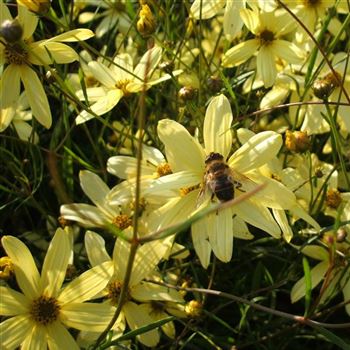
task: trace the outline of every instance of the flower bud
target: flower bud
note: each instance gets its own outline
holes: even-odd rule
[[[51,6],[51,1],[49,0],[17,0],[17,3],[20,5],[25,7],[29,10],[35,13],[42,14],[44,14],[48,12]]]
[[[2,22],[0,30],[0,35],[9,43],[14,43],[18,41],[22,38],[23,33],[23,29],[18,20],[14,19],[15,20],[6,20]]]
[[[313,89],[315,96],[321,99],[326,99],[329,97],[336,87],[339,87],[339,81],[341,81],[341,75],[337,72],[335,72],[336,76],[331,72],[328,74],[323,78],[316,80],[313,85]]]
[[[187,101],[191,100],[195,97],[196,93],[196,89],[190,86],[185,86],[181,88],[178,93],[179,98],[183,100],[183,101]]]
[[[207,84],[209,89],[212,93],[216,93],[220,91],[221,90],[223,86],[223,82],[222,79],[216,76],[212,76],[207,79]]]
[[[294,152],[298,153],[302,153],[310,149],[310,141],[307,132],[297,131],[291,131],[287,130],[286,132],[285,145],[288,150]]]
[[[164,62],[160,63],[159,68],[166,73],[171,74],[174,69],[174,65],[175,66],[173,61],[162,61]]]
[[[201,316],[202,311],[203,307],[202,303],[196,300],[192,300],[188,302],[185,307],[185,311],[188,316],[192,318],[197,318]]]
[[[339,191],[336,189],[330,189],[327,191],[326,198],[326,205],[331,208],[336,209],[338,208],[342,201],[342,198]]]
[[[337,231],[336,235],[336,239],[337,243],[341,243],[344,242],[347,236],[347,233],[345,229],[343,228],[339,228]]]
[[[142,4],[141,11],[140,9],[139,19],[137,22],[137,29],[140,34],[145,37],[150,35],[155,32],[156,27],[156,23],[153,15],[148,5],[146,4]]]
[[[14,273],[14,268],[12,262],[10,258],[6,256],[0,258],[0,280],[8,280]]]

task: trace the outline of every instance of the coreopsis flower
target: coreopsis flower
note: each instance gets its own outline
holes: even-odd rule
[[[151,316],[149,303],[156,302],[167,302],[184,303],[180,293],[169,288],[146,281],[145,278],[149,277],[154,271],[156,266],[164,256],[168,250],[168,246],[162,241],[154,241],[140,246],[136,252],[128,288],[127,298],[122,307],[121,318],[118,323],[125,320],[131,329],[133,330],[154,322],[156,316]],[[85,245],[89,260],[92,266],[98,265],[104,262],[109,261],[113,261],[114,271],[109,275],[107,288],[98,296],[107,296],[107,301],[103,304],[109,306],[111,310],[115,310],[121,289],[124,283],[127,262],[130,250],[130,244],[119,238],[116,240],[113,253],[113,258],[111,259],[105,249],[105,243],[102,237],[91,231],[88,231],[85,236]],[[159,335],[156,329],[150,331],[137,336],[141,343],[147,346],[156,346],[159,341]]]
[[[108,112],[114,108],[122,97],[148,89],[154,85],[164,81],[170,79],[171,75],[167,74],[162,76],[155,71],[161,59],[162,51],[161,47],[154,47],[145,53],[135,68],[133,68],[133,61],[129,54],[125,54],[117,55],[110,67],[97,61],[88,62],[88,66],[95,77],[102,85],[101,87],[86,89],[86,91],[79,91],[77,94],[81,100],[85,100],[84,92],[86,93],[89,103],[92,103],[90,107],[92,111],[98,115],[102,115]],[[81,124],[95,117],[84,109],[76,118],[76,123]]]
[[[80,349],[67,328],[74,328],[80,330],[92,330],[96,332],[102,332],[107,325],[109,320],[112,316],[111,310],[102,304],[90,303],[85,303],[101,291],[108,284],[107,276],[112,270],[112,266],[108,261],[85,272],[68,284],[62,287],[66,273],[68,262],[72,253],[72,240],[69,232],[58,229],[52,240],[43,263],[42,270],[40,275],[35,264],[33,257],[27,247],[18,239],[12,236],[4,236],[1,241],[4,248],[13,265],[17,282],[21,292],[15,290],[5,286],[1,286],[0,314],[8,319],[0,323],[1,339],[1,347],[5,349],[27,348],[44,349]]]
[[[131,208],[132,190],[131,186],[126,182],[119,184],[113,189],[118,199],[113,205],[108,201],[110,190],[108,187],[99,176],[89,171],[81,171],[79,175],[81,186],[84,192],[95,205],[80,203],[66,204],[61,206],[61,215],[64,219],[78,222],[78,223],[84,227],[96,227],[107,228],[113,225],[120,230],[124,230],[131,226],[133,213]]]
[[[240,43],[228,50],[224,55],[222,59],[222,65],[225,67],[237,66],[245,62],[250,58],[256,55],[257,65],[257,76],[263,80],[265,87],[271,87],[275,81],[277,73],[277,59],[279,58],[289,63],[300,63],[303,56],[303,51],[290,41],[281,38],[293,30],[293,23],[290,17],[285,14],[281,14],[277,15],[276,12],[260,12],[255,8],[254,10],[244,9],[240,9],[240,15],[244,23],[247,27],[256,37]]]
[[[132,23],[132,22],[127,13],[126,8],[126,0],[111,0],[107,1],[93,0],[81,0],[74,6],[82,7],[82,5],[87,6],[93,6],[102,11],[97,13],[96,15],[96,11],[87,11],[80,14],[78,19],[80,24],[85,24],[94,20],[103,18],[97,26],[95,32],[97,38],[100,38],[108,32],[117,30],[125,34],[127,33]]]
[[[164,144],[166,157],[174,173],[161,177],[153,182],[152,186],[159,191],[168,190],[177,190],[179,194],[159,209],[150,214],[151,222],[156,224],[153,230],[185,220],[198,209],[198,197],[207,185],[203,183],[205,171],[205,159],[213,152],[222,156],[222,160],[232,171],[232,180],[237,187],[234,191],[234,196],[238,198],[242,194],[251,190],[259,184],[265,183],[266,187],[249,198],[230,208],[225,209],[206,217],[192,225],[192,237],[195,250],[200,259],[203,266],[207,267],[209,263],[211,250],[221,261],[228,262],[232,257],[233,236],[248,239],[253,237],[248,230],[247,223],[259,228],[277,238],[281,237],[281,230],[268,208],[272,208],[281,210],[291,208],[295,205],[296,201],[294,194],[278,181],[261,175],[257,170],[263,165],[277,155],[282,143],[281,135],[268,131],[255,135],[244,144],[230,156],[232,144],[231,122],[233,117],[229,103],[225,96],[221,95],[212,99],[207,109],[203,129],[204,147],[181,125],[174,121],[166,119],[159,122],[158,127],[158,136]],[[211,200],[217,199],[207,196],[201,206],[208,205]]]
[[[224,21],[223,26],[224,34],[233,37],[237,35],[241,31],[243,24],[242,18],[238,17],[239,10],[245,8],[247,1],[251,6],[258,5],[262,9],[266,11],[272,11],[276,6],[273,0],[259,0],[255,1],[247,0],[238,0],[234,1],[228,0],[195,0],[190,8],[190,12],[191,16],[195,19],[208,19],[212,17],[221,13],[224,6],[225,6],[224,15]]]
[[[13,105],[6,108],[0,110],[0,132],[3,132],[11,123],[13,127],[21,140],[30,141],[36,144],[39,140],[37,133],[34,132],[32,126],[28,123],[32,118],[32,114],[29,108],[28,100],[27,100],[26,96],[24,91]],[[1,89],[0,92],[1,95]]]
[[[0,104],[1,109],[5,109],[9,107],[19,99],[21,83],[22,83],[26,92],[26,95],[34,117],[45,127],[49,128],[52,122],[52,118],[50,108],[47,97],[42,84],[35,70],[33,70],[32,65],[37,65],[42,66],[54,63],[59,64],[72,62],[78,59],[77,53],[62,42],[73,42],[81,40],[85,40],[93,36],[93,32],[87,29],[76,29],[59,35],[46,40],[32,42],[31,38],[38,24],[38,17],[23,6],[18,6],[18,14],[16,20],[22,29],[22,34],[18,40],[13,41],[2,32],[2,38],[0,38],[0,64],[5,66],[1,79],[1,88],[2,94]],[[13,22],[13,19],[6,5],[2,1],[0,4],[0,16],[2,24],[6,21]]]
[[[320,261],[311,270],[310,274],[311,284],[311,289],[315,288],[322,282],[320,298],[320,305],[328,301],[340,292],[343,292],[344,301],[350,301],[350,277],[349,273],[348,262],[350,251],[349,241],[345,239],[346,233],[344,237],[341,227],[337,232],[327,232],[322,238],[322,245],[308,245],[300,249],[304,255]],[[293,304],[305,296],[306,290],[306,284],[304,276],[296,282],[291,291],[291,299]],[[344,307],[348,315],[350,315],[350,304],[348,302]]]
[[[42,14],[42,13],[46,13],[50,8],[51,4],[51,0],[17,0],[17,3],[22,6],[24,6],[29,10],[35,13]]]

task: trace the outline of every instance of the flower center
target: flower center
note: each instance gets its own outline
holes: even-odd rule
[[[159,165],[158,164],[157,171],[156,170],[158,177],[161,177],[167,175],[172,174],[172,171],[170,165],[168,163],[164,163]]]
[[[269,30],[265,29],[259,35],[260,43],[265,46],[270,44],[275,40],[275,36],[273,32]]]
[[[187,195],[189,193],[195,190],[200,188],[200,184],[197,185],[193,186],[192,186],[181,188],[180,189],[180,196],[183,197]]]
[[[39,298],[33,301],[31,307],[30,314],[32,318],[35,322],[45,326],[57,320],[59,315],[60,307],[57,300],[53,297],[40,296]]]
[[[112,305],[117,305],[119,300],[119,298],[123,284],[121,282],[117,281],[112,281],[114,282],[110,282],[107,287],[108,291],[107,297],[110,299]],[[130,299],[130,296],[128,291],[126,299]]]
[[[342,201],[342,199],[339,191],[335,189],[330,189],[327,191],[326,198],[326,205],[330,207],[330,208],[337,209],[341,203]]]
[[[22,44],[18,43],[15,43],[11,45],[6,45],[4,52],[5,54],[5,59],[8,64],[22,65],[27,63],[28,53],[24,47],[23,42]]]
[[[307,7],[316,7],[323,1],[319,0],[304,0],[303,3],[304,1],[304,6]]]
[[[121,230],[123,230],[127,228],[132,225],[132,221],[130,217],[129,216],[125,214],[120,214],[122,215],[118,215],[114,218],[113,223],[115,226]]]
[[[125,3],[124,5],[121,1],[117,1],[111,4],[112,9],[116,12],[124,12],[125,10]]]
[[[120,81],[119,79],[115,85],[115,87],[123,91],[124,96],[126,96],[130,95],[130,93],[127,88],[127,86],[130,82],[130,79],[121,79]]]

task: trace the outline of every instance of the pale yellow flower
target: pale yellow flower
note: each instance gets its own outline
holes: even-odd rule
[[[256,55],[257,63],[257,76],[263,80],[265,87],[270,87],[274,84],[277,73],[276,62],[278,58],[285,60],[287,64],[294,63],[300,63],[303,56],[303,51],[299,49],[296,45],[289,41],[280,38],[293,30],[293,23],[289,16],[285,15],[278,15],[274,12],[259,12],[258,9],[253,10],[243,9],[239,12],[243,21],[247,27],[256,37],[240,43],[228,50],[224,55],[222,59],[222,63],[224,67],[238,66],[246,61],[250,58]]]
[[[77,95],[81,100],[85,100],[85,92],[88,99],[87,103],[91,104],[91,111],[98,115],[102,115],[108,112],[114,108],[122,97],[134,93],[149,89],[154,85],[171,78],[170,74],[161,75],[156,70],[161,59],[162,51],[161,47],[154,47],[145,53],[135,68],[133,66],[133,60],[129,54],[123,54],[117,55],[112,64],[108,66],[98,61],[93,61],[88,63],[90,70],[102,85],[101,87],[89,88],[84,91],[78,91]],[[81,124],[95,117],[84,109],[76,118],[76,123]],[[175,75],[180,72],[174,72]]]
[[[37,26],[39,20],[37,16],[22,6],[18,6],[18,22],[23,31],[21,38],[13,43],[8,42],[3,38],[0,39],[0,65],[5,65],[1,80],[2,85],[0,105],[1,109],[5,109],[9,107],[19,99],[21,83],[22,83],[26,92],[26,95],[34,117],[45,127],[49,128],[52,122],[52,118],[50,108],[47,97],[42,84],[37,74],[31,67],[31,65],[49,65],[55,63],[59,64],[72,62],[78,59],[77,53],[71,48],[61,42],[73,42],[81,40],[85,40],[93,36],[93,32],[87,29],[78,29],[67,32],[51,38],[47,40],[32,42],[31,38]],[[9,10],[5,4],[1,1],[0,6],[0,16],[2,23],[6,20],[11,21],[13,20]]]
[[[72,253],[72,240],[69,232],[58,229],[52,240],[45,258],[40,275],[35,264],[33,257],[27,247],[18,239],[12,236],[3,236],[2,244],[14,267],[16,279],[22,293],[14,290],[9,287],[1,286],[0,315],[9,317],[0,324],[1,340],[1,348],[11,350],[20,346],[24,349],[51,349],[79,349],[73,337],[66,328],[74,328],[80,330],[92,330],[96,332],[102,332],[107,325],[108,321],[112,316],[111,310],[104,305],[84,302],[91,299],[105,287],[108,281],[107,277],[112,270],[110,261],[88,270],[68,284],[62,287],[64,280],[68,263]]]
[[[149,303],[153,301],[183,303],[183,300],[179,292],[166,287],[145,281],[145,278],[150,277],[154,271],[156,266],[164,256],[168,249],[168,245],[161,241],[154,241],[146,244],[139,247],[136,253],[131,274],[130,282],[128,286],[128,292],[127,299],[122,307],[121,316],[116,325],[116,326],[125,319],[129,326],[133,330],[145,326],[159,319],[150,314]],[[102,237],[92,231],[88,231],[85,236],[85,245],[89,260],[92,266],[98,265],[107,261],[112,261],[114,265],[114,271],[109,275],[107,288],[100,294],[109,298],[104,304],[114,311],[119,298],[119,294],[123,285],[126,271],[126,265],[130,251],[130,244],[118,238],[115,243],[112,260],[109,256],[105,248],[105,243]],[[156,346],[159,341],[159,332],[155,329],[137,336],[141,343],[147,346]],[[162,316],[167,317],[163,312]]]
[[[347,262],[349,258],[350,250],[350,246],[348,241],[346,238],[340,237],[341,232],[336,233],[328,232],[322,237],[323,245],[308,245],[301,249],[301,252],[305,255],[319,261],[315,266],[311,268],[310,276],[311,282],[311,289],[316,288],[323,280],[325,283],[322,289],[323,293],[320,296],[320,305],[327,302],[334,297],[340,292],[342,292],[345,302],[350,301],[350,279],[349,270]],[[291,299],[293,304],[305,296],[306,290],[306,286],[305,277],[303,277],[296,282],[291,291]],[[345,307],[347,314],[350,315],[350,304],[348,303]]]
[[[217,152],[221,154],[229,167],[233,169],[235,179],[241,185],[234,192],[235,198],[251,190],[258,184],[265,183],[266,187],[248,199],[232,207],[210,215],[192,226],[192,236],[195,250],[200,259],[203,266],[207,267],[209,263],[211,250],[221,260],[226,262],[230,260],[232,255],[233,237],[248,239],[253,237],[248,230],[247,223],[257,227],[277,238],[281,236],[281,230],[268,208],[280,209],[280,210],[292,208],[296,202],[294,194],[278,181],[261,175],[257,169],[276,156],[282,144],[281,136],[277,133],[268,131],[257,134],[230,156],[232,144],[232,135],[231,130],[232,114],[229,102],[225,96],[221,95],[214,98],[208,106],[204,122],[203,134],[204,142],[204,148],[188,132],[183,126],[174,121],[166,119],[159,122],[158,127],[158,134],[165,147],[166,157],[174,173],[154,180],[152,187],[160,192],[166,190],[178,191],[178,195],[160,208],[150,214],[150,225],[152,230],[186,220],[189,216],[195,212],[205,169],[205,157],[212,152]],[[207,205],[210,200],[209,195],[203,205]]]

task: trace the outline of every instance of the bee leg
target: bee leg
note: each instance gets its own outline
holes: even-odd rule
[[[236,181],[234,181],[235,189],[236,189],[242,192],[247,192],[245,191],[242,189],[241,190],[242,184],[243,183]]]

